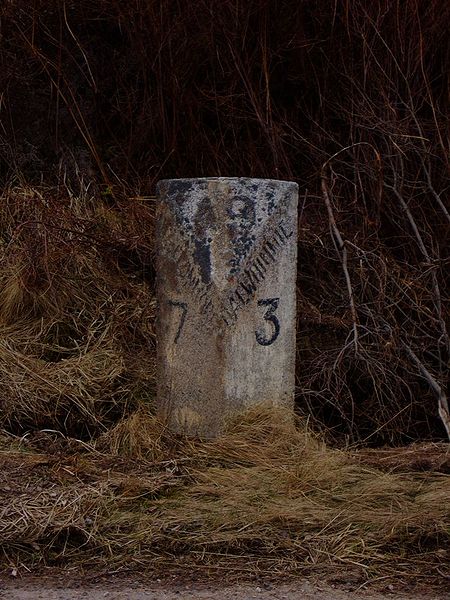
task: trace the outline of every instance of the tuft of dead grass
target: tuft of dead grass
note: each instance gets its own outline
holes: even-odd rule
[[[127,418],[121,420],[98,439],[96,443],[96,447],[114,456],[122,456],[135,459],[143,459],[153,461],[161,460],[164,455],[164,451],[168,448],[164,448],[164,439],[167,435],[161,422],[147,410],[141,407]]]
[[[343,565],[357,573],[358,581],[391,576],[404,580],[413,579],[438,583],[446,573],[450,538],[449,475],[433,472],[386,472],[365,464],[347,452],[329,448],[305,427],[282,411],[258,407],[241,416],[222,437],[212,442],[199,442],[169,435],[153,417],[141,409],[100,437],[97,444],[70,456],[40,456],[47,464],[45,471],[30,448],[21,458],[21,491],[12,504],[3,484],[0,488],[0,544],[9,561],[19,559],[29,565],[32,549],[47,564],[108,564],[110,568],[126,568],[214,567],[251,573],[291,574],[320,569],[333,571]],[[17,455],[11,451],[9,473],[13,472]],[[13,537],[14,523],[20,523]]]

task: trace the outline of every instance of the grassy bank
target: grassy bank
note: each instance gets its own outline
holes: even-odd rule
[[[371,454],[329,449],[301,423],[294,423],[289,415],[257,408],[230,425],[226,434],[214,442],[199,442],[173,437],[143,408],[105,433],[93,445],[45,431],[19,439],[4,435],[1,439],[0,539],[3,568],[33,569],[41,565],[74,566],[112,571],[132,568],[167,572],[179,568],[196,568],[206,572],[218,569],[243,575],[282,575],[312,572],[337,573],[345,566],[345,579],[361,584],[380,577],[395,577],[397,581],[417,581],[443,585],[447,576],[450,533],[449,480],[449,456],[444,447],[392,452],[388,463]],[[439,463],[424,462],[426,456],[440,456]],[[417,457],[429,471],[418,471]]]

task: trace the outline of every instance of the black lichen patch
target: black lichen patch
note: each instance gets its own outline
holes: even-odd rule
[[[175,180],[170,183],[170,194],[177,195],[184,196],[185,199],[187,195],[193,188],[193,183],[188,181],[180,180]]]
[[[192,224],[185,213],[185,209],[189,196],[189,192],[192,190],[193,186],[192,182],[181,180],[176,180],[172,181],[163,181],[158,184],[158,190],[161,195],[169,205],[175,216],[177,223],[183,230],[190,231],[192,230]]]
[[[200,269],[200,273],[202,280],[203,284],[209,284],[211,280],[211,256],[210,245],[208,241],[196,239],[194,241],[195,246],[194,257]]]
[[[266,198],[267,196],[267,206],[268,214],[270,215],[274,212],[276,208],[275,195],[275,189],[269,187],[267,191]]]
[[[208,236],[208,232],[211,233],[216,230],[217,226],[216,221],[216,216],[209,197],[204,197],[199,203],[195,216],[194,223],[194,230],[196,237],[200,238]]]
[[[233,274],[237,272],[240,264],[251,250],[254,244],[255,236],[253,235],[256,219],[255,198],[242,195],[235,196],[230,206],[227,210],[227,213],[230,218],[229,227],[229,231],[233,246],[233,256],[230,260],[230,272]]]

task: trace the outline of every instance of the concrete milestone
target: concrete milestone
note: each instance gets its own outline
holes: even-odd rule
[[[157,247],[158,347],[158,405],[161,414],[173,431],[210,438],[219,434],[230,417],[252,405],[263,403],[292,406],[294,394],[296,295],[297,217],[298,185],[292,182],[242,178],[165,179],[158,184]]]

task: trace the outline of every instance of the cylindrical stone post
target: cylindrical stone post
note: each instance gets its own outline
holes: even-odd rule
[[[296,283],[298,185],[292,182],[259,179],[209,178],[164,180],[158,183],[157,238],[157,276],[158,404],[160,414],[173,431],[210,438],[220,433],[229,417],[256,403],[293,407],[295,376]]]

